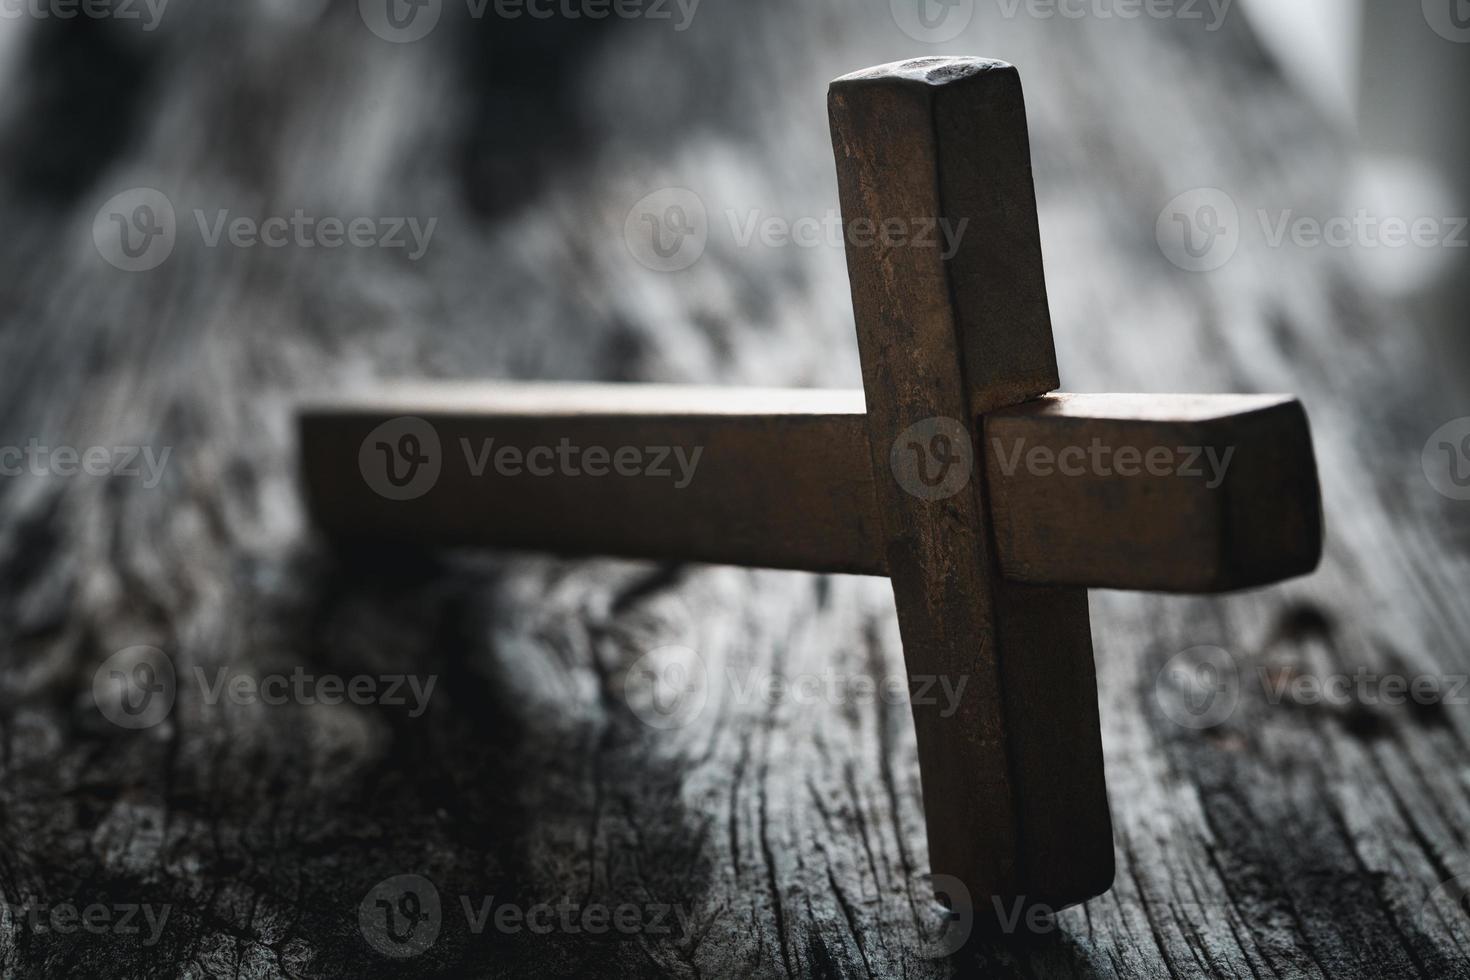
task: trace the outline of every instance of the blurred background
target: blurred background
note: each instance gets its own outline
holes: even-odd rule
[[[1137,256],[1144,283],[1102,273],[1106,253],[1146,246],[1159,211],[1178,195],[1219,186],[1240,211],[1242,264],[1283,250],[1268,237],[1277,217],[1446,216],[1464,213],[1466,122],[1456,108],[1467,79],[1461,0],[1392,4],[1323,0],[1285,5],[1260,0],[1132,3],[1127,0],[925,0],[923,4],[855,3],[630,5],[628,14],[567,16],[557,5],[458,0],[290,3],[268,0],[222,6],[142,0],[99,17],[56,17],[43,0],[0,20],[11,308],[5,339],[27,360],[54,355],[74,362],[62,375],[27,373],[57,396],[79,372],[75,349],[163,342],[195,346],[191,383],[207,384],[209,356],[260,344],[268,356],[320,359],[304,374],[331,387],[357,376],[413,374],[839,383],[857,381],[841,250],[748,239],[749,219],[827,219],[835,200],[821,93],[826,80],[859,65],[927,54],[980,52],[1017,63],[1029,87],[1044,240],[1054,264],[1086,263],[1105,288],[1151,290],[1178,278],[1163,254]],[[1309,246],[1407,318],[1395,331],[1435,331],[1436,367],[1465,363],[1456,344],[1463,250],[1350,241],[1346,248]],[[223,216],[259,222],[300,209],[310,218],[435,219],[428,248],[218,246],[203,231]],[[623,234],[629,209],[667,187],[694,191],[711,222],[707,260],[672,274],[637,263]],[[129,278],[98,264],[93,224],[112,225],[136,188],[157,189],[173,207],[178,239],[151,274]],[[1053,289],[1059,333],[1067,333],[1091,306],[1061,275]],[[1269,114],[1232,101],[1269,85],[1285,95]],[[30,411],[75,401],[12,396]],[[284,425],[284,402],[249,407]],[[1081,365],[1067,364],[1072,387],[1092,386]],[[1142,167],[1127,180],[1110,170],[1125,157]],[[1112,378],[1151,390],[1161,380]]]
[[[1269,215],[1445,217],[1465,212],[1464,115],[1454,111],[1466,79],[1460,0],[1389,5],[1350,0],[1143,2],[1104,0],[924,0],[923,5],[805,3],[798,8],[650,0],[598,19],[557,6],[470,0],[239,3],[225,9],[173,0],[102,5],[108,16],[57,17],[43,0],[0,20],[8,205],[15,299],[36,314],[7,326],[11,343],[54,318],[48,332],[160,337],[209,345],[216,333],[305,337],[318,325],[342,341],[323,365],[326,378],[409,371],[451,374],[854,382],[840,247],[772,244],[742,234],[750,219],[826,218],[835,200],[820,91],[828,78],[862,64],[928,54],[982,52],[1018,63],[1030,88],[1045,243],[1066,262],[1078,232],[1104,252],[1142,238],[1166,203],[1157,194],[1227,184],[1233,170],[1276,182],[1273,198],[1222,186],[1244,216],[1239,247],[1264,248]],[[1453,333],[1456,249],[1353,243],[1322,249],[1413,320]],[[301,209],[310,217],[436,220],[428,248],[319,248],[211,245],[203,228],[223,215],[260,221]],[[623,216],[645,196],[672,187],[693,190],[711,217],[710,261],[682,276],[649,275],[629,258]],[[87,231],[105,203],[136,188],[155,188],[173,205],[178,234],[168,258],[135,283],[96,266]],[[1301,121],[1249,119],[1246,126],[1283,128],[1279,140],[1236,140],[1239,160],[1210,159],[1195,133],[1231,124],[1230,106],[1189,100],[1196,86],[1227,102],[1221,87],[1239,76],[1300,94]],[[1139,149],[1141,140],[1109,121],[1120,114],[1149,125],[1152,179],[1085,189],[1085,155]],[[1315,139],[1334,143],[1316,175],[1274,160]],[[83,318],[61,312],[58,302],[90,303],[97,289],[110,298]],[[1068,289],[1054,289],[1061,331],[1073,315]],[[761,345],[728,345],[729,334],[770,332]],[[792,352],[802,348],[849,355],[809,362]],[[1095,64],[1146,58],[1128,70]]]
[[[693,777],[610,722],[605,689],[628,618],[673,581],[611,565],[503,562],[447,570],[411,563],[366,581],[311,537],[297,486],[292,410],[301,398],[412,378],[615,380],[856,387],[860,383],[826,114],[827,81],[867,65],[935,54],[981,54],[1014,63],[1026,87],[1043,247],[1065,390],[1297,392],[1312,415],[1330,539],[1322,572],[1263,598],[1176,601],[1099,593],[1092,599],[1109,771],[1124,868],[1198,869],[1229,902],[1256,893],[1265,917],[1292,935],[1231,959],[1233,918],[1200,941],[1243,975],[1261,964],[1351,963],[1360,952],[1392,973],[1440,963],[1440,947],[1407,924],[1435,881],[1466,871],[1460,714],[1383,743],[1385,728],[1309,728],[1312,716],[1252,716],[1205,744],[1160,720],[1151,685],[1170,652],[1207,641],[1271,657],[1295,643],[1342,666],[1391,663],[1437,674],[1470,668],[1467,369],[1470,5],[1463,0],[625,0],[120,0],[83,11],[66,0],[24,0],[0,14],[0,446],[167,447],[156,477],[62,478],[44,466],[0,476],[0,678],[6,739],[0,890],[9,895],[103,889],[178,903],[165,955],[202,973],[334,973],[382,966],[356,938],[350,909],[372,881],[410,867],[538,891],[607,886],[641,853],[648,880],[688,894],[714,938],[698,949],[644,951],[669,973],[827,963],[812,951],[893,968],[881,941],[828,939],[831,923],[864,919],[925,864],[912,752],[905,714],[744,719],[782,738],[715,752],[720,774]],[[122,738],[88,700],[94,669],[117,650],[143,642],[168,650],[178,665],[308,663],[341,672],[414,664],[453,681],[417,726],[359,711],[237,712],[183,702],[154,735]],[[897,655],[886,583],[840,581],[809,594],[794,576],[701,571],[674,619],[721,624],[721,643],[809,664]],[[794,832],[771,851],[800,858],[766,878],[746,836],[707,833],[704,812],[743,813],[751,752],[766,759],[781,817],[813,813],[811,781],[848,764],[857,813],[899,811],[872,846],[892,858],[862,902],[802,911],[797,884],[844,845]],[[0,947],[11,965],[110,963],[144,972],[152,954],[95,937],[82,948],[35,936]],[[1449,802],[1409,830],[1379,797],[1373,762],[1424,779]],[[1129,915],[1105,907],[1048,962],[1105,971]],[[738,921],[767,922],[810,933],[747,957]],[[1255,794],[1235,822],[1200,815],[1213,792]],[[640,812],[669,815],[653,834],[597,829]],[[562,936],[549,970],[601,962]],[[870,736],[901,760],[897,775],[858,756]],[[1298,889],[1248,871],[1272,860],[1301,875]],[[1143,954],[1142,972],[1180,965],[1163,949]],[[439,970],[470,948],[453,938],[436,949]],[[822,741],[862,717],[864,736]]]

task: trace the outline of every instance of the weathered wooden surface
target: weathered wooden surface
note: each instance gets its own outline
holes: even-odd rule
[[[1109,895],[1064,914],[1057,934],[980,949],[965,961],[924,959],[919,925],[932,929],[910,710],[882,699],[771,703],[748,686],[769,676],[892,675],[902,670],[888,584],[875,579],[476,555],[375,565],[331,556],[304,532],[288,404],[299,393],[409,375],[855,386],[859,376],[840,248],[736,247],[724,209],[798,217],[836,207],[820,90],[831,76],[924,49],[894,29],[886,4],[703,5],[688,32],[650,21],[552,36],[526,20],[391,47],[364,32],[349,4],[313,23],[262,7],[185,8],[147,39],[82,22],[39,24],[6,57],[31,57],[38,81],[14,89],[6,145],[41,148],[4,160],[6,319],[0,342],[3,443],[173,446],[164,481],[8,477],[3,484],[4,737],[0,885],[7,902],[167,904],[174,910],[154,947],[129,936],[0,931],[2,972],[24,975],[558,975],[566,973],[941,976],[975,966],[1001,976],[1464,976],[1470,921],[1435,886],[1468,871],[1464,706],[1270,704],[1256,673],[1463,675],[1466,665],[1467,510],[1425,484],[1418,453],[1433,429],[1464,411],[1464,395],[1421,379],[1455,375],[1434,334],[1370,295],[1336,250],[1268,249],[1254,230],[1222,270],[1191,276],[1164,261],[1152,234],[1162,205],[1194,186],[1226,187],[1247,219],[1257,208],[1332,211],[1350,152],[1291,92],[1232,14],[1217,33],[1187,22],[1006,19],[986,8],[950,50],[1003,56],[1026,71],[1042,234],[1063,384],[1073,390],[1296,391],[1312,417],[1325,496],[1329,554],[1315,577],[1254,595],[1199,599],[1093,594],[1091,604],[1119,878]],[[125,275],[100,263],[87,235],[101,200],[139,183],[164,188],[181,209],[442,216],[434,248],[416,265],[394,252],[205,249],[195,235],[155,274]],[[163,647],[180,668],[438,675],[429,709],[205,704],[195,688],[158,728],[127,733],[101,718],[89,694],[95,668],[133,643]],[[470,933],[458,897],[679,905],[689,932],[594,940],[584,934]],[[681,274],[644,271],[622,247],[622,220],[638,198],[664,185],[696,188],[720,224],[702,260]],[[432,879],[445,907],[439,940],[419,958],[384,961],[359,933],[357,907],[377,882],[404,873]],[[622,698],[623,674],[646,650],[692,646],[715,678],[705,710],[681,729],[649,728]],[[1229,649],[1238,665],[1240,704],[1225,722],[1203,731],[1171,722],[1182,692],[1162,669],[1174,654],[1202,644]],[[543,122],[542,103],[583,107],[577,116]],[[543,70],[553,53],[585,61],[559,75]]]

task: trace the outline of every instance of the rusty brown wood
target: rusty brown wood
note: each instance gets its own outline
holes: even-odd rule
[[[1019,898],[1061,906],[1097,895],[1111,884],[1114,869],[1086,594],[1080,590],[1003,583],[989,531],[983,478],[929,488],[925,481],[959,465],[971,470],[980,414],[1056,389],[1058,382],[1044,282],[1024,105],[1018,73],[1010,65],[977,59],[928,58],[860,71],[832,83],[829,103],[874,467],[905,659],[911,677],[939,676],[968,683],[958,711],[913,704],[932,870],[962,880],[981,910]],[[911,242],[898,247],[853,245],[864,225],[909,227],[933,220],[963,233],[953,256]],[[910,479],[899,478],[907,453],[914,463]]]
[[[1212,593],[1252,587],[1312,571],[1322,550],[1320,495],[1308,421],[1299,401],[1285,396],[1111,395],[1055,394],[984,417],[984,450],[992,502],[991,515],[1004,575],[1011,581],[1153,591]]]
[[[818,571],[886,574],[881,526],[875,507],[861,392],[771,391],[631,385],[479,385],[376,393],[357,403],[336,401],[302,412],[301,459],[310,506],[319,524],[340,537],[370,536],[412,543],[538,549],[569,555],[612,555]],[[373,445],[364,461],[359,451],[374,432],[404,416],[421,420],[439,472],[421,494],[394,499],[377,492],[385,457]],[[566,441],[566,464],[554,454]],[[585,458],[590,450],[599,454],[590,468]]]
[[[888,576],[887,549],[877,505],[863,392],[802,389],[772,390],[689,386],[505,383],[395,385],[354,398],[337,397],[301,407],[301,459],[310,506],[320,527],[341,538],[363,535],[418,544],[479,546]],[[1004,578],[1021,583],[1177,592],[1224,592],[1309,571],[1321,547],[1315,468],[1305,414],[1296,400],[1285,396],[1185,395],[1089,395],[1056,393],[984,416],[984,451],[997,553]],[[434,430],[441,467],[433,487],[407,500],[378,494],[362,471],[361,445],[381,426],[404,417],[420,418]],[[565,440],[578,451],[601,449],[606,466],[534,473],[524,463],[530,450]],[[630,448],[659,472],[614,467],[617,450]],[[497,471],[492,453],[511,446],[516,472]],[[1164,451],[1162,465],[1148,455]]]

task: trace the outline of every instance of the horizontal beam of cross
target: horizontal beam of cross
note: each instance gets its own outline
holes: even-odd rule
[[[608,555],[879,575],[888,575],[862,392],[619,385],[495,385],[413,386],[308,409],[301,416],[302,457],[314,514],[327,531],[424,544],[517,547],[575,555]],[[985,415],[980,464],[941,421],[899,438],[890,456],[906,489],[931,501],[959,491],[968,478],[988,481],[999,564],[1007,580],[1023,583],[1189,592],[1236,590],[1311,570],[1321,549],[1317,484],[1306,418],[1296,400],[1280,396],[1116,395],[1055,394]],[[422,420],[420,451],[438,459],[438,474],[412,497],[366,480],[361,457],[377,472],[384,451],[402,466],[402,417]],[[945,474],[943,452],[959,454]]]

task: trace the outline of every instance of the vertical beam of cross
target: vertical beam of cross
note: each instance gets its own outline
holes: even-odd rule
[[[1054,390],[1058,381],[1045,287],[1023,98],[1018,74],[1010,65],[975,59],[931,58],[868,69],[833,82],[829,103],[868,416],[872,463],[906,661],[911,678],[939,676],[968,682],[957,711],[946,717],[938,706],[914,704],[932,870],[968,883],[977,904],[1018,899],[1060,906],[1106,891],[1113,877],[1111,826],[1104,786],[1095,676],[1085,589],[1010,584],[1002,578],[989,522],[983,453],[977,452],[981,414]],[[974,467],[969,479],[929,492],[897,477],[911,451],[919,468]],[[884,244],[884,226],[912,228],[937,221],[959,245],[951,256],[906,237],[903,244]]]

